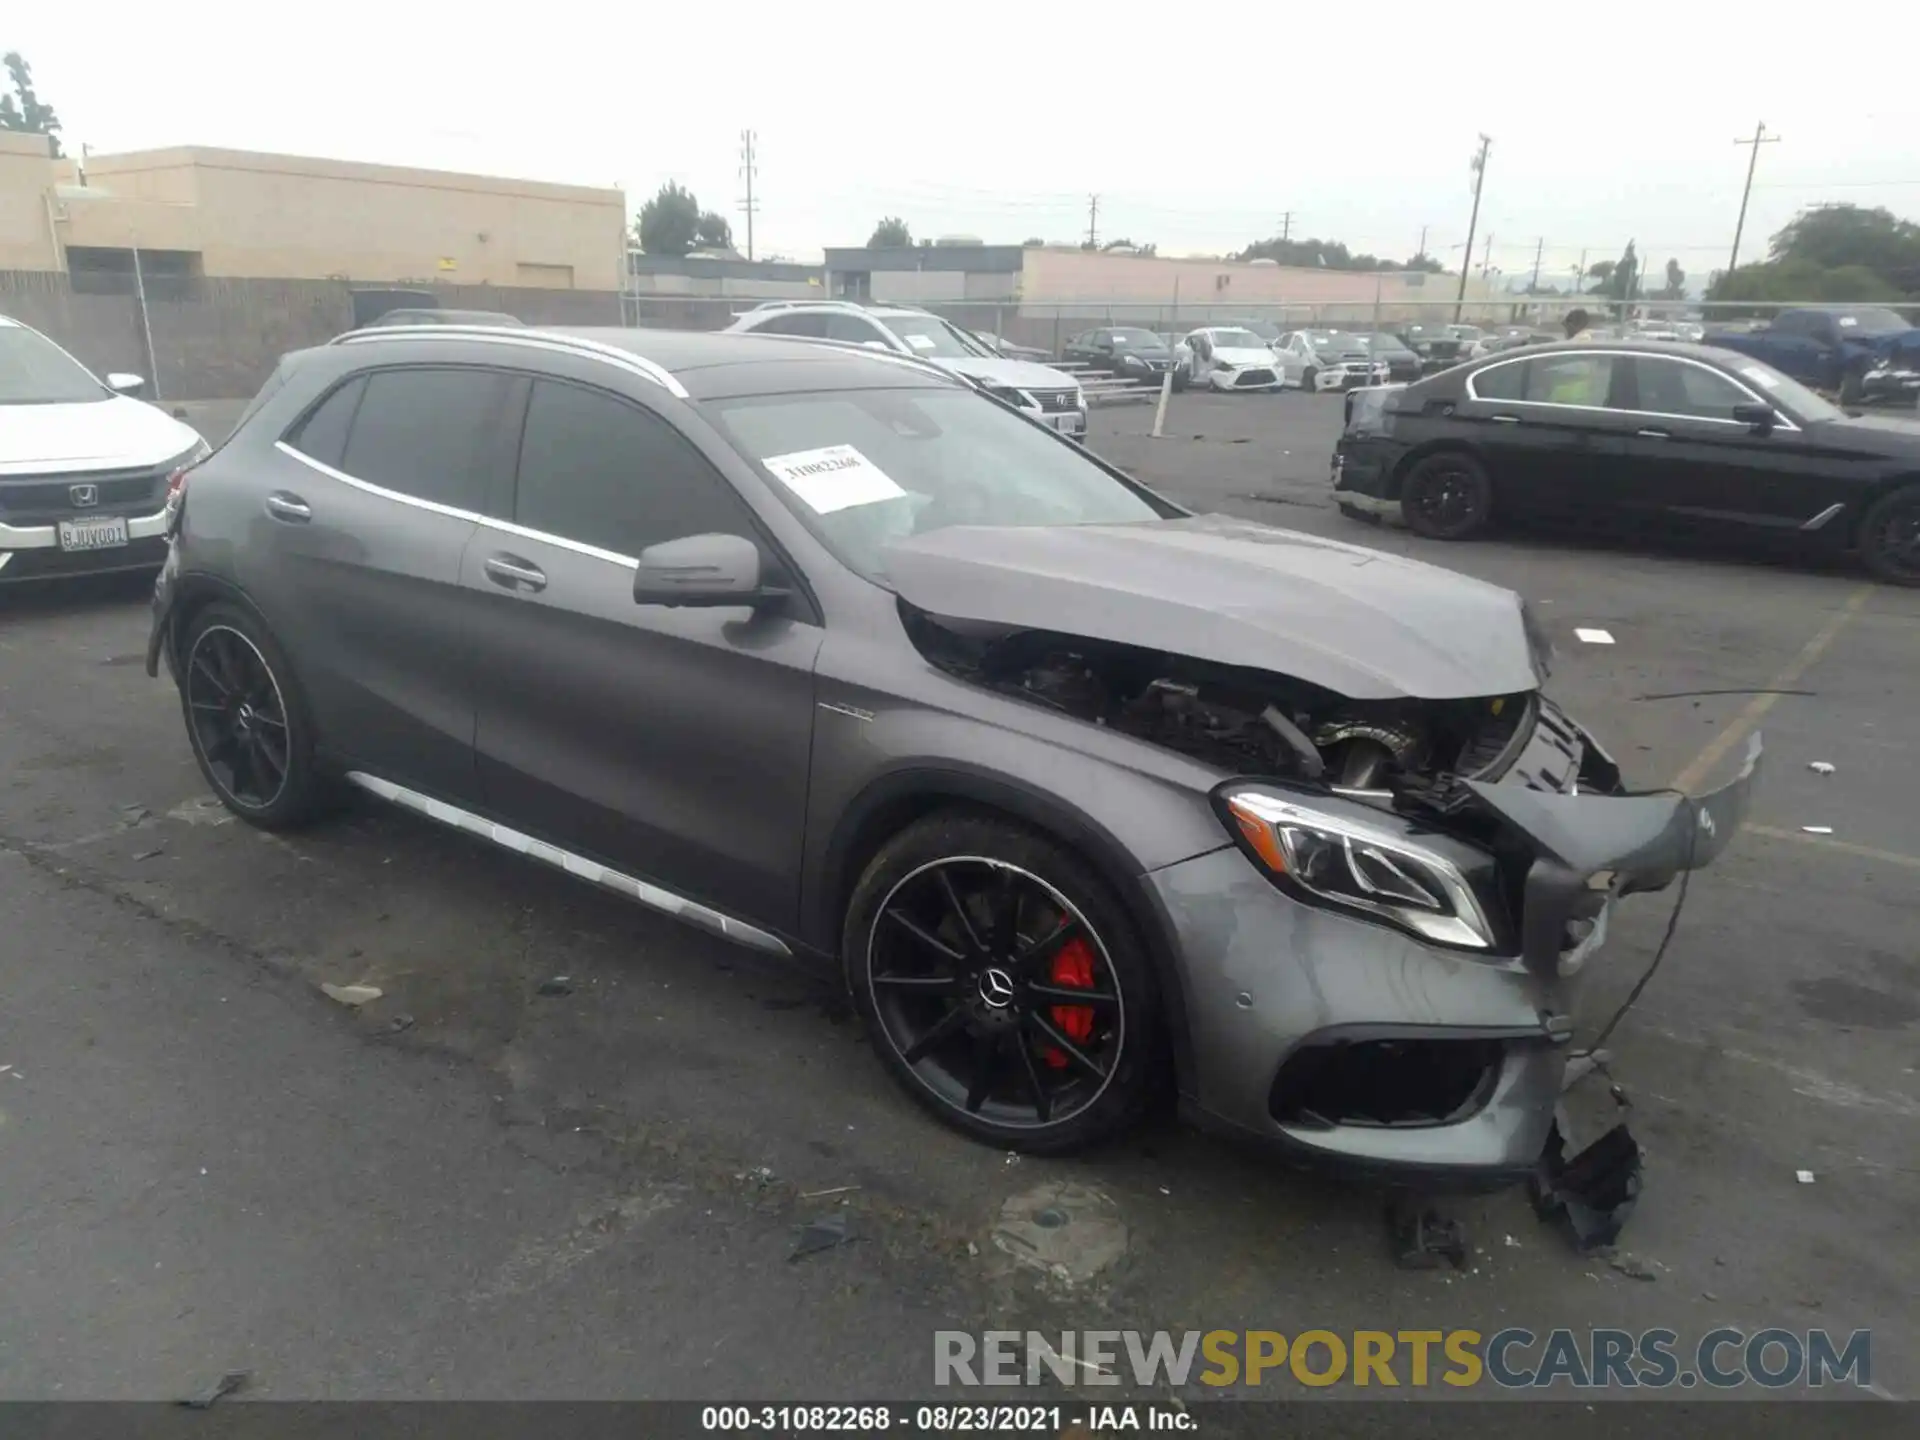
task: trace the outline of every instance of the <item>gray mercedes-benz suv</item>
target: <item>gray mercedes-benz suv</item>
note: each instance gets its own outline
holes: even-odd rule
[[[1172,1086],[1195,1118],[1326,1156],[1477,1177],[1523,1174],[1543,1152],[1573,1035],[1572,1001],[1616,900],[1710,861],[1738,828],[1754,767],[1706,798],[1625,794],[1605,752],[1541,693],[1545,642],[1514,594],[1421,563],[1181,508],[935,366],[860,349],[728,335],[437,328],[363,331],[287,358],[232,437],[178,489],[147,663],[174,675],[194,756],[223,803],[270,829],[312,820],[345,783],[750,946],[839,965],[883,1063],[915,1098],[954,1126],[995,1145],[1059,1151],[1111,1133]]]

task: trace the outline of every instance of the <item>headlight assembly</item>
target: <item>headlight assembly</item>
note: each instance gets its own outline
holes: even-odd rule
[[[1224,793],[1219,800],[1248,853],[1284,889],[1305,902],[1362,912],[1432,943],[1474,950],[1491,950],[1497,943],[1492,926],[1466,878],[1450,859],[1410,838],[1356,818],[1320,811],[1259,789],[1244,788]]]

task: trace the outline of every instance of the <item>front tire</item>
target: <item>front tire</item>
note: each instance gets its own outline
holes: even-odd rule
[[[1493,489],[1485,469],[1471,456],[1455,450],[1425,456],[1414,464],[1404,479],[1401,496],[1403,516],[1409,529],[1427,539],[1462,540],[1483,532],[1491,521],[1493,509]]]
[[[1869,507],[1862,518],[1858,534],[1858,544],[1862,562],[1873,576],[1888,583],[1912,587],[1920,585],[1920,485],[1910,484],[1884,495]]]
[[[295,828],[313,819],[324,807],[330,789],[316,764],[314,724],[283,653],[264,624],[247,610],[218,601],[195,612],[179,641],[181,702],[190,744],[202,774],[223,804],[239,818],[265,831]]]
[[[947,1125],[994,1147],[1049,1155],[1073,1151],[1118,1134],[1136,1121],[1159,1084],[1160,1015],[1151,966],[1135,928],[1104,882],[1080,856],[1043,835],[992,815],[952,809],[917,821],[887,842],[868,865],[845,912],[842,949],[848,985],[882,1063],[913,1099]]]

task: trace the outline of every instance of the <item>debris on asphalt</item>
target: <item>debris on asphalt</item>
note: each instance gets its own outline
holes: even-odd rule
[[[13,1069],[13,1065],[9,1063],[10,1064],[0,1064],[0,1074],[7,1073]]]
[[[389,1030],[394,1033],[404,1032],[412,1028],[416,1022],[414,1016],[403,1013],[394,1016],[389,1023]]]
[[[1020,1158],[1019,1154],[1013,1151],[1009,1151],[1005,1153],[1004,1164],[1010,1166],[1017,1164]]]
[[[1546,1221],[1563,1215],[1568,1222],[1576,1250],[1584,1255],[1613,1245],[1638,1201],[1642,1183],[1642,1158],[1640,1148],[1625,1124],[1616,1124],[1571,1159],[1565,1157],[1566,1141],[1560,1123],[1556,1120],[1528,1188],[1537,1216]]]
[[[151,812],[146,806],[138,804],[128,804],[120,807],[123,825],[128,828],[134,828],[149,817]]]
[[[1811,761],[1808,766],[1811,771],[1822,776],[1834,774],[1835,767],[1831,762],[1821,761]]]
[[[1507,1248],[1522,1248],[1521,1243],[1511,1234],[1504,1235],[1504,1243]]]
[[[250,1371],[229,1371],[196,1395],[178,1401],[178,1405],[194,1409],[208,1409],[225,1396],[235,1393],[245,1387],[250,1382]]]
[[[1800,828],[1806,833],[1818,835],[1830,835],[1834,832],[1832,826],[1818,825],[1805,825]]]
[[[735,1173],[734,1178],[736,1182],[752,1185],[754,1188],[763,1190],[775,1183],[776,1177],[775,1173],[770,1167],[760,1166],[750,1170]]]
[[[1597,628],[1576,627],[1575,632],[1576,638],[1585,643],[1607,645],[1615,643],[1614,638],[1608,630]]]
[[[1386,1216],[1393,1256],[1396,1264],[1403,1269],[1435,1269],[1445,1260],[1458,1270],[1466,1265],[1467,1249],[1463,1232],[1457,1220],[1443,1215],[1423,1198],[1404,1188],[1394,1188],[1388,1195]]]
[[[1719,1298],[1715,1292],[1702,1290],[1701,1294],[1701,1298],[1711,1302],[1717,1302]]]
[[[1049,1182],[1008,1198],[1003,1204],[990,1236],[993,1246],[1021,1266],[1041,1272],[1069,1290],[1093,1282],[1126,1254],[1130,1238],[1118,1204],[1106,1193],[1094,1187],[1072,1182]]]
[[[554,997],[571,995],[575,988],[570,976],[556,975],[543,980],[537,987],[536,992],[540,996]]]
[[[980,1251],[976,1242],[969,1240],[967,1243],[967,1250],[970,1257],[978,1257]]]
[[[161,846],[150,849],[134,853],[130,858],[135,861],[143,861],[159,857],[165,852]]]
[[[384,991],[372,985],[360,984],[337,985],[330,983],[322,983],[320,989],[327,997],[351,1008],[357,1008],[380,998]]]
[[[847,1213],[837,1210],[830,1215],[811,1221],[798,1232],[795,1247],[788,1257],[790,1262],[851,1243],[856,1238],[850,1233]]]
[[[1631,1252],[1617,1252],[1606,1256],[1608,1266],[1615,1271],[1632,1279],[1643,1281],[1656,1281],[1658,1277],[1653,1267],[1646,1261]]]
[[[1804,1185],[1815,1183],[1815,1174],[1809,1170],[1801,1169],[1796,1171],[1796,1176],[1797,1182]]]
[[[861,1187],[857,1185],[844,1185],[803,1193],[798,1197],[803,1200],[822,1198],[858,1191]]]

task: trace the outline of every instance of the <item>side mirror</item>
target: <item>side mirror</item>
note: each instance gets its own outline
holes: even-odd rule
[[[1767,434],[1775,427],[1776,413],[1772,406],[1762,403],[1743,403],[1733,407],[1732,418],[1735,422],[1749,426],[1757,433]]]
[[[637,604],[677,607],[756,607],[787,594],[785,590],[762,587],[761,549],[750,539],[732,534],[699,534],[656,544],[641,551],[632,590]]]
[[[136,395],[146,387],[147,382],[145,377],[129,372],[111,372],[104,377],[107,387],[118,394],[129,395]]]

